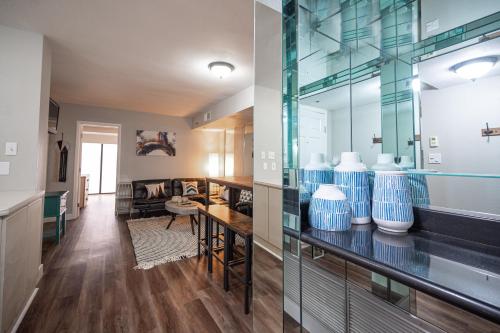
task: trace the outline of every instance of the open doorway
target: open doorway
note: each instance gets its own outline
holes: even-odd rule
[[[78,210],[87,207],[89,196],[96,195],[114,195],[116,188],[117,178],[119,167],[119,158],[120,126],[111,124],[79,122],[78,128],[79,148],[79,162],[80,168],[76,178],[78,186],[77,195],[77,206]]]

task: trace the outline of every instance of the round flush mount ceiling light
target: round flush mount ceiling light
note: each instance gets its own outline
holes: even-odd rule
[[[497,61],[497,57],[490,56],[488,57],[484,57],[473,59],[459,63],[451,67],[450,70],[454,72],[458,75],[465,79],[474,80],[485,75],[489,71],[493,68]]]
[[[222,79],[230,74],[234,71],[235,67],[231,64],[226,62],[220,61],[215,61],[217,62],[213,62],[208,65],[209,71],[219,78]]]

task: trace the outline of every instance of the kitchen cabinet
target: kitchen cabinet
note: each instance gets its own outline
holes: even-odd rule
[[[37,199],[11,211],[6,215],[0,217],[0,231],[1,235],[0,242],[0,320],[1,332],[10,332],[14,327],[24,309],[35,294],[37,284],[42,274],[41,257],[43,198],[39,197]]]

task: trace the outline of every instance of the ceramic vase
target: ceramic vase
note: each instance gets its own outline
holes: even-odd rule
[[[375,175],[372,206],[372,217],[378,227],[384,230],[394,232],[406,232],[412,226],[414,219],[410,184],[405,171],[376,171]]]
[[[309,224],[314,228],[329,231],[339,231],[348,230],[351,226],[351,211],[345,195],[339,190],[337,186],[330,184],[321,184],[316,192],[312,196],[309,207]]]
[[[351,234],[351,248],[354,252],[366,257],[370,257],[372,253],[372,232],[373,232],[371,224],[365,224],[361,225],[353,225],[350,230]]]
[[[401,170],[405,170],[414,169],[415,167],[414,163],[411,157],[412,156],[406,156],[404,155],[400,157],[400,163],[397,165]]]
[[[366,224],[371,222],[371,213],[369,187],[368,173],[365,165],[359,162],[360,161],[359,154],[354,152],[350,152],[341,154],[341,162],[335,169],[335,183],[346,196],[351,208],[352,216],[352,224]]]
[[[394,154],[390,153],[382,153],[377,155],[377,163],[371,167],[371,171],[369,173],[370,197],[372,199],[375,174],[375,171],[397,171],[401,170],[399,166],[394,163]]]
[[[430,260],[429,255],[423,252],[418,251],[415,247],[415,243],[413,237],[405,233],[401,234],[388,233],[380,230],[377,230],[373,232],[372,242],[373,240],[373,256],[376,260],[384,263],[401,270],[423,277],[427,277],[428,275]]]
[[[411,187],[412,200],[414,205],[421,207],[426,207],[430,205],[430,198],[426,176],[425,174],[419,174],[417,170],[409,170],[408,175],[409,182]]]
[[[309,163],[305,167],[303,172],[304,186],[308,192],[312,194],[318,189],[321,184],[334,184],[334,176],[333,169],[325,161],[324,154],[320,153],[311,153],[311,158]]]

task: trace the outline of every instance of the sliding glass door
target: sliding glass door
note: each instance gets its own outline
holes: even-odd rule
[[[116,188],[117,151],[117,144],[84,143],[82,145],[81,174],[89,176],[89,194],[114,193]]]

